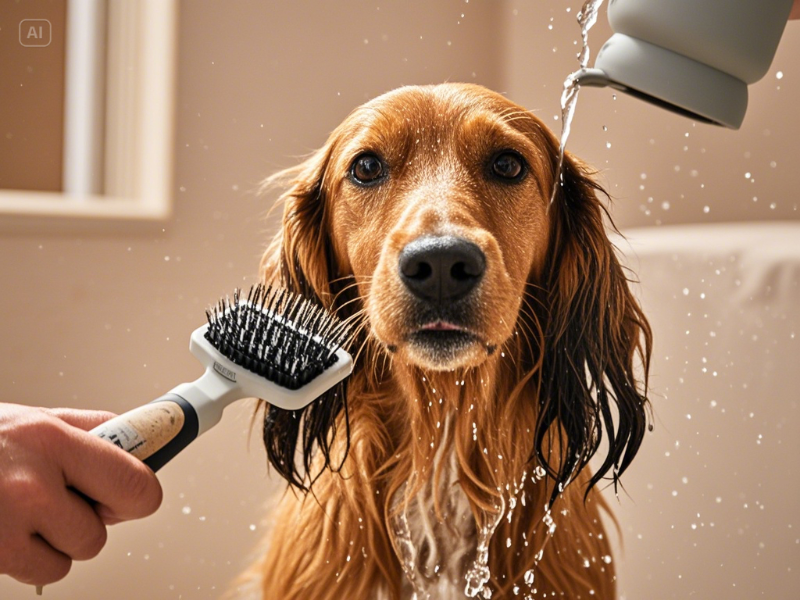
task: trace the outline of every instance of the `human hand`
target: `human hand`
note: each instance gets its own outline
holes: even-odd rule
[[[106,543],[107,535],[106,526],[127,520],[145,517],[153,513],[161,503],[162,490],[153,472],[141,462],[108,442],[86,432],[115,415],[106,412],[69,409],[45,409],[0,403],[0,574],[7,574],[21,582],[41,586],[62,579],[69,572],[73,560],[85,560],[95,557]]]

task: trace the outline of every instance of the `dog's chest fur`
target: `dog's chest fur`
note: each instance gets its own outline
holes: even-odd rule
[[[393,521],[396,537],[401,548],[400,557],[404,573],[403,598],[413,598],[415,591],[417,600],[463,597],[466,584],[465,575],[476,555],[476,523],[469,503],[459,483],[456,454],[452,444],[444,444],[437,449],[434,461],[434,472],[440,468],[442,472],[438,486],[431,475],[422,489],[410,502],[405,512]],[[436,516],[435,503],[437,496],[440,509],[440,517]],[[447,430],[451,422],[447,419],[443,439],[448,439]]]

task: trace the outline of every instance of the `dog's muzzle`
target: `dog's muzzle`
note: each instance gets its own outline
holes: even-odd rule
[[[465,351],[476,343],[481,343],[481,338],[474,329],[475,291],[484,276],[486,265],[485,255],[477,245],[466,239],[454,236],[436,236],[426,235],[418,238],[407,244],[399,254],[398,263],[399,276],[406,289],[414,299],[407,315],[409,323],[413,330],[405,339],[432,364],[450,365]]]

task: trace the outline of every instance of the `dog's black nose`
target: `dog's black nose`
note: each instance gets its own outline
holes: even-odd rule
[[[400,276],[407,288],[416,296],[427,301],[439,303],[452,302],[467,295],[480,281],[485,271],[485,255],[477,245],[465,239],[453,236],[423,236],[411,242],[404,247],[399,256],[399,268]]]

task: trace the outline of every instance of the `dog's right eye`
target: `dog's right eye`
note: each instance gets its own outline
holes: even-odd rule
[[[526,165],[525,161],[520,154],[515,151],[507,150],[496,155],[493,160],[491,166],[491,173],[498,179],[511,183],[520,181],[526,175]]]
[[[368,185],[376,183],[386,176],[386,169],[383,163],[379,157],[370,153],[366,153],[358,156],[354,161],[351,167],[350,172],[352,178],[357,184]]]

